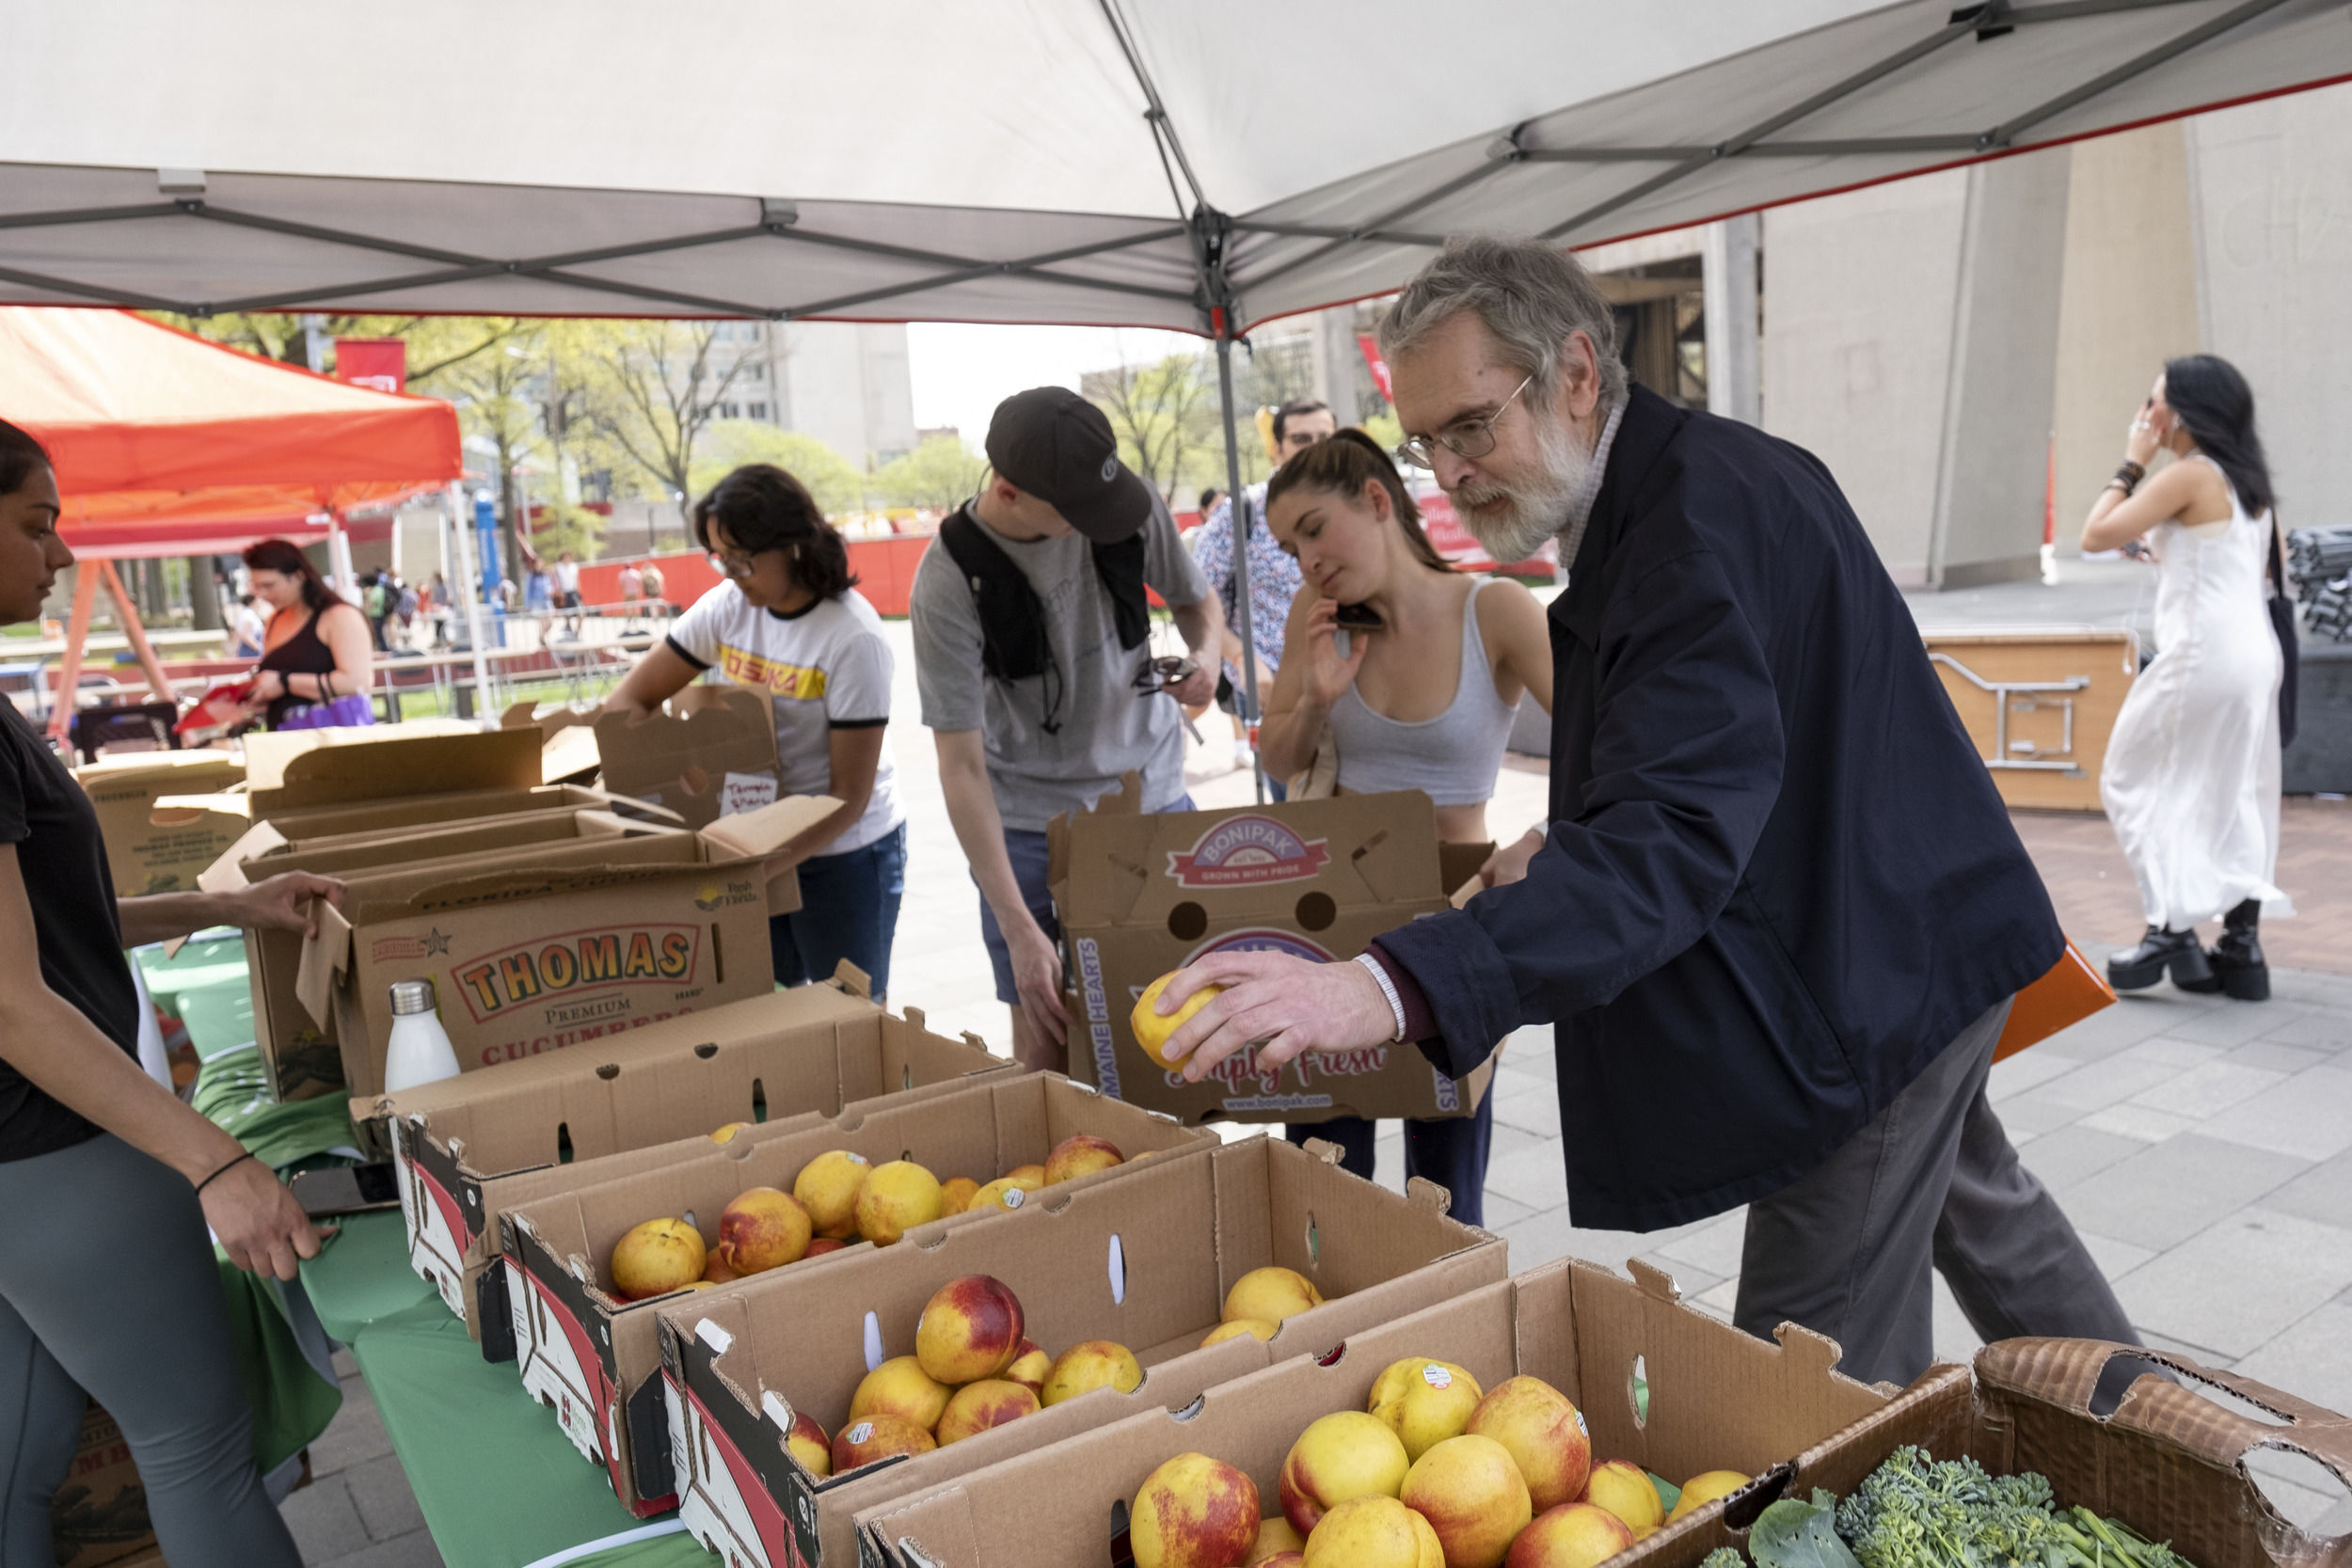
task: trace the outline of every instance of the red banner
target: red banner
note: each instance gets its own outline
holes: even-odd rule
[[[405,342],[399,339],[336,339],[336,379],[381,391],[397,393],[405,390]]]

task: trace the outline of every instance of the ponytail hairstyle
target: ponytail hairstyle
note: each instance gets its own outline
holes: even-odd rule
[[[787,550],[790,575],[796,583],[823,600],[836,597],[856,585],[841,533],[830,525],[806,487],[787,470],[771,464],[753,464],[736,467],[693,505],[691,519],[696,539],[707,549],[713,549],[712,530],[714,523],[742,550],[755,554],[772,549]]]
[[[2259,517],[2275,503],[2275,497],[2262,443],[2255,428],[2253,393],[2240,371],[2217,356],[2201,354],[2172,358],[2165,363],[2166,401],[2199,449],[2223,470],[2249,516]]]
[[[1390,455],[1360,428],[1348,427],[1291,457],[1268,483],[1265,500],[1269,513],[1275,500],[1295,488],[1353,498],[1361,495],[1367,482],[1379,483],[1389,494],[1394,517],[1416,562],[1434,571],[1451,573],[1454,569],[1430,543],[1422,528],[1418,508]]]
[[[55,469],[48,453],[36,436],[13,424],[0,420],[0,496],[12,495],[24,485],[38,467]]]
[[[245,548],[241,558],[248,570],[265,570],[300,580],[302,600],[308,609],[317,613],[344,601],[334,594],[299,546],[281,537],[260,541]]]

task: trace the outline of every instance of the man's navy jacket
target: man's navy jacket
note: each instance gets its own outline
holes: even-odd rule
[[[1709,1215],[1774,1191],[1815,1167],[1892,1100],[1975,1018],[2049,971],[2063,951],[2052,904],[1932,669],[1910,614],[1826,467],[1806,451],[1739,423],[1682,410],[1638,388],[1630,395],[1569,581],[1548,613],[1555,674],[1549,838],[1521,880],[1378,939],[1424,991],[1440,1037],[1422,1046],[1444,1070],[1463,1075],[1517,1026],[1553,1022],[1572,1219],[1577,1226],[1645,1231]]]

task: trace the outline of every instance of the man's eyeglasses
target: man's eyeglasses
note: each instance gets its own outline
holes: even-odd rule
[[[1437,450],[1440,446],[1461,457],[1474,459],[1489,454],[1497,444],[1495,425],[1534,379],[1531,372],[1490,416],[1459,420],[1433,436],[1408,436],[1394,451],[1400,459],[1424,470],[1435,469]]]

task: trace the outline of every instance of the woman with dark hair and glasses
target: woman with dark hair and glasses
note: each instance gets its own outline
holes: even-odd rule
[[[878,614],[855,587],[844,543],[800,481],[782,468],[761,463],[736,468],[693,505],[691,526],[723,580],[683,612],[605,704],[608,710],[647,715],[706,671],[768,694],[772,707],[783,792],[831,796],[843,803],[812,838],[816,851],[798,865],[803,908],[770,921],[776,979],[787,985],[830,978],[843,958],[867,973],[877,1000],[887,992],[891,949],[903,889],[906,831],[885,741],[895,662]]]
[[[10,704],[0,702],[0,968],[12,977],[0,990],[0,1564],[53,1563],[51,1500],[72,1468],[88,1395],[119,1421],[146,1487],[147,1510],[173,1568],[294,1568],[300,1558],[254,1466],[251,1400],[239,1372],[210,1231],[237,1265],[288,1281],[320,1238],[276,1173],[138,1067],[139,998],[123,949],[220,925],[306,930],[309,900],[340,895],[341,884],[301,872],[281,875],[232,895],[195,893],[117,898],[92,805],[64,766]],[[0,626],[33,621],[72,554],[56,533],[61,497],[47,454],[26,432],[0,421]]]
[[[362,611],[335,594],[297,546],[284,539],[267,539],[250,546],[242,553],[254,594],[271,608],[250,702],[270,729],[373,723],[371,690],[376,638]]]
[[[1268,532],[1296,562],[1304,584],[1289,610],[1284,650],[1261,729],[1261,752],[1270,775],[1303,775],[1306,794],[1421,790],[1434,802],[1439,840],[1471,845],[1490,842],[1486,812],[1520,698],[1531,694],[1549,712],[1553,683],[1549,638],[1543,609],[1521,584],[1454,572],[1423,534],[1415,504],[1389,454],[1360,430],[1345,429],[1297,451],[1272,478],[1263,496]],[[1493,1109],[1491,1090],[1471,1117],[1406,1121],[1406,1170],[1450,1188],[1454,1216],[1480,1225]],[[1343,1117],[1289,1129],[1295,1140],[1316,1135],[1341,1144],[1348,1168],[1369,1178],[1374,1166],[1374,1124]]]
[[[2081,534],[2086,552],[2120,548],[2146,538],[2144,552],[2156,565],[2155,655],[2125,699],[2106,751],[2101,780],[2102,800],[2138,886],[2148,926],[2140,941],[2109,958],[2110,980],[2118,990],[2151,987],[2169,970],[2178,987],[2259,1002],[2270,991],[2257,929],[2261,913],[2292,914],[2292,906],[2274,882],[2280,809],[2281,650],[2265,602],[2279,591],[2272,483],[2255,425],[2253,395],[2240,372],[2216,356],[2199,355],[2170,359],[2129,427],[2126,460],[2095,500]],[[2201,948],[2194,927],[2219,916],[2225,931],[2211,950]],[[2160,449],[2176,460],[2152,473],[2148,467]]]

